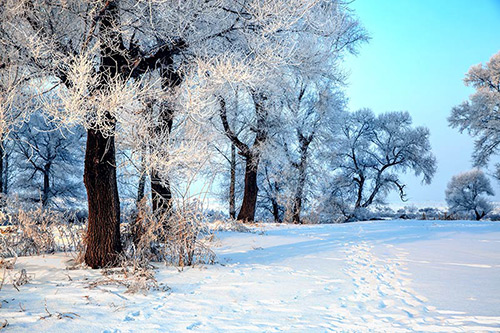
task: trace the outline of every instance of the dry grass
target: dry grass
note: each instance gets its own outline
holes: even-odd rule
[[[129,217],[128,223],[122,223],[122,239],[124,251],[119,255],[118,268],[102,269],[103,278],[92,283],[91,288],[102,285],[113,284],[126,287],[128,292],[134,292],[150,290],[168,290],[168,288],[155,280],[155,269],[151,262],[158,262],[181,268],[201,264],[211,264],[215,262],[215,255],[210,246],[213,236],[205,216],[197,204],[178,205],[175,210],[161,214],[154,214],[145,200],[140,206],[138,213]],[[18,256],[27,256],[58,252],[68,252],[76,255],[75,268],[84,268],[82,260],[85,249],[84,239],[85,231],[85,224],[76,224],[69,222],[75,220],[73,216],[59,212],[39,208],[34,210],[24,210],[19,208],[10,214],[4,213],[0,216],[6,226],[2,227],[0,238],[0,269],[4,269],[2,284],[6,281],[13,284],[16,289],[31,279],[25,271],[14,272],[14,266]]]
[[[30,282],[34,278],[23,269],[17,271],[14,269],[18,256],[40,255],[41,254],[57,252],[81,252],[83,248],[82,234],[83,236],[85,229],[83,224],[74,224],[69,222],[75,220],[74,215],[48,210],[44,210],[40,208],[32,210],[25,210],[18,208],[8,213],[6,209],[0,212],[0,221],[5,225],[0,228],[0,268],[2,272],[0,283],[0,291],[5,283],[10,283],[17,291],[22,286]]]
[[[108,285],[117,285],[125,287],[127,293],[146,292],[151,290],[160,291],[170,291],[169,287],[157,281],[155,277],[156,269],[152,262],[175,266],[181,269],[186,266],[192,266],[200,264],[211,264],[215,262],[215,255],[210,246],[213,237],[205,216],[196,204],[186,205],[181,205],[173,211],[155,215],[145,200],[141,203],[137,213],[129,217],[129,222],[122,224],[122,235],[123,251],[119,257],[119,266],[102,270],[103,278],[91,283],[88,287],[93,288]]]
[[[177,206],[175,210],[154,215],[149,207],[144,202],[140,207],[138,214],[125,226],[123,234],[124,238],[124,256],[129,260],[133,260],[137,267],[146,265],[152,262],[163,262],[167,264],[181,267],[199,264],[210,264],[214,262],[216,256],[210,248],[210,243],[213,237],[205,216],[196,204]]]
[[[69,222],[75,220],[73,214],[67,214],[55,211],[42,209],[26,210],[20,208],[11,213],[0,213],[0,219],[8,224],[2,228],[0,239],[0,259],[9,258],[19,256],[39,255],[44,253],[65,252],[77,252],[82,251],[83,247],[82,235],[84,234],[85,228],[83,224],[75,224]]]

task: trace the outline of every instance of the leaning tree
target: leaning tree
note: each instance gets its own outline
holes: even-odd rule
[[[74,205],[79,206],[84,197],[84,188],[80,178],[83,171],[83,154],[84,132],[82,128],[74,128],[70,131],[59,128],[45,120],[39,111],[30,116],[30,119],[12,134],[13,148],[10,154],[9,172],[12,184],[10,190],[17,193],[21,199],[31,202],[41,202],[42,208],[53,207],[62,208]]]

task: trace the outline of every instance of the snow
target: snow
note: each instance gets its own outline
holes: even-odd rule
[[[499,331],[500,324],[500,223],[460,221],[374,221],[346,224],[297,226],[283,225],[267,225],[255,229],[254,233],[219,232],[215,247],[219,263],[215,265],[194,267],[180,271],[175,268],[158,265],[157,280],[169,286],[169,291],[151,291],[146,294],[127,294],[123,288],[116,286],[100,286],[91,290],[88,283],[102,277],[98,270],[66,270],[67,262],[71,257],[63,254],[19,258],[16,270],[23,268],[34,278],[17,291],[7,283],[0,292],[0,323],[7,319],[11,331],[41,331],[60,332],[67,331],[136,332],[164,331],[347,331]],[[53,316],[39,319],[48,315],[44,305]]]

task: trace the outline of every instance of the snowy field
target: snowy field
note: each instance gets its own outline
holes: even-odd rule
[[[5,285],[0,293],[0,322],[9,321],[8,331],[89,332],[222,331],[238,332],[249,331],[323,332],[328,331],[423,331],[430,332],[459,331],[500,331],[500,223],[457,221],[385,221],[335,225],[289,226],[267,225],[250,233],[223,232],[218,234],[217,246],[218,264],[185,269],[181,272],[171,267],[158,269],[157,280],[171,287],[168,292],[150,292],[146,294],[127,294],[120,287],[100,286],[91,290],[88,283],[102,276],[96,270],[65,270],[69,257],[61,254],[19,259],[16,269],[24,268],[34,277],[30,283],[21,287],[19,292],[10,285]]]

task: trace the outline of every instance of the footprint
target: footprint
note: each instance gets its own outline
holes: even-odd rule
[[[192,330],[202,325],[203,324],[199,321],[196,322],[186,327],[187,330]]]

